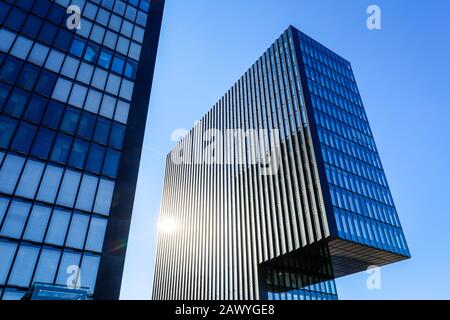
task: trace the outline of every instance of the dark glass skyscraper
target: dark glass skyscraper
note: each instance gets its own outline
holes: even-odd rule
[[[283,34],[232,87],[167,157],[153,293],[153,299],[337,299],[334,278],[365,270],[370,266],[380,266],[405,259],[410,256],[352,70],[349,62],[293,27],[289,27]]]
[[[49,285],[82,287],[96,299],[117,299],[119,295],[150,93],[163,10],[165,0],[0,0],[0,299],[20,299],[37,282]]]

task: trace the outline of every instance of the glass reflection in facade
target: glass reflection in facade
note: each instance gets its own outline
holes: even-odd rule
[[[408,249],[354,77],[350,63],[293,27],[289,28],[232,87],[167,157],[153,293],[153,299],[266,299],[307,300],[338,299],[334,278],[366,270],[370,266],[380,266],[409,258]],[[251,136],[255,132],[279,132],[275,140],[264,141],[259,147],[263,152],[259,159],[266,157],[264,146],[275,149],[279,158],[277,170],[268,174],[263,161],[256,162]],[[235,146],[231,151],[224,146]]]
[[[0,299],[20,299],[36,283],[60,286],[73,282],[73,267],[79,268],[81,286],[97,299],[118,299],[144,129],[164,1],[158,0],[0,0]],[[70,31],[67,23],[74,17],[66,13],[69,5],[77,5],[81,11],[80,27]]]

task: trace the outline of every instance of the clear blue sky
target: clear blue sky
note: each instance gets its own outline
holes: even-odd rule
[[[413,299],[450,298],[450,29],[450,4],[448,0],[421,1],[309,0],[281,0],[273,1],[251,0],[167,0],[156,67],[146,135],[122,289],[122,299],[149,299],[151,295],[157,224],[164,168],[164,158],[174,144],[170,139],[172,131],[178,128],[190,129],[214,104],[290,24],[301,30],[349,60],[352,64],[412,255],[412,259],[382,268],[382,290],[369,291],[366,286],[367,275],[363,273],[336,280],[340,299]],[[369,4],[378,4],[382,11],[382,30],[369,31],[366,27],[366,10]]]

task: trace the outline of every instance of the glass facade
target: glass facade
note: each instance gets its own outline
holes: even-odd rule
[[[334,278],[366,270],[371,265],[383,265],[409,258],[409,253],[350,65],[347,61],[294,28],[289,27],[182,140],[167,157],[160,217],[162,224],[159,231],[153,293],[153,299],[233,299],[305,300],[338,299]],[[275,147],[279,156],[277,171],[269,173],[255,159],[251,129],[260,132],[279,132],[272,142],[262,142],[259,147],[263,152],[259,159],[266,157],[264,147]],[[176,226],[169,232],[163,228],[168,221]]]
[[[144,38],[151,8],[150,0],[0,0],[0,258],[0,299],[14,299],[22,297],[34,283],[65,285],[71,275],[68,266],[80,267],[81,286],[88,288],[90,294],[94,293],[120,164],[124,149],[126,132],[133,106],[133,96],[144,44]],[[70,5],[77,5],[81,10],[80,27],[71,31],[66,24],[72,17],[65,12]],[[144,90],[150,91],[150,83],[143,83]],[[157,44],[151,43],[145,46],[156,48]]]
[[[409,257],[409,252],[388,184],[355,80],[350,63],[304,34],[300,32],[299,37],[306,78],[311,98],[318,135],[333,207],[339,237],[345,239]]]

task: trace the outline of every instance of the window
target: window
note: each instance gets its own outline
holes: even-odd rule
[[[111,54],[106,52],[107,51],[102,51],[99,58],[98,64],[106,69],[109,69],[111,63],[112,57],[112,55]]]
[[[0,261],[2,261],[2,263],[0,263],[0,284],[3,285],[5,284],[8,273],[12,262],[14,257],[17,246],[15,243],[9,242],[0,241]]]
[[[47,248],[44,248],[40,255],[39,262],[37,266],[33,282],[38,283],[53,283],[56,273],[56,271],[60,257],[61,253],[59,250]]]
[[[16,33],[14,33],[2,28],[1,30],[0,28],[0,39],[2,39],[2,41],[0,43],[0,51],[2,51],[8,53],[16,37]]]
[[[94,207],[94,212],[105,215],[109,215],[109,212],[111,204],[114,188],[115,183],[111,181],[103,179],[100,179],[99,187],[97,192],[96,199]]]
[[[24,37],[20,36],[19,35],[10,53],[11,54],[23,60],[25,60],[27,57],[30,51],[33,42]]]
[[[37,197],[37,201],[38,200],[50,203],[54,203],[55,198],[57,193],[61,178],[62,177],[63,169],[51,165],[47,165],[47,167],[43,177]]]
[[[108,30],[104,39],[104,45],[109,48],[114,50],[117,42],[118,36],[117,34]]]
[[[51,45],[55,37],[58,30],[57,27],[52,24],[48,22],[45,22],[42,28],[38,38],[45,43],[49,44]]]
[[[59,269],[56,280],[56,284],[63,285],[67,285],[67,281],[69,277],[72,277],[77,274],[75,274],[76,270],[69,267],[74,266],[79,266],[80,260],[80,254],[74,252],[68,251],[64,251],[63,256],[60,263]]]
[[[17,195],[27,198],[33,199],[37,191],[38,185],[42,176],[44,168],[44,163],[31,160],[28,160],[26,164],[16,192],[16,196]]]
[[[100,257],[95,255],[88,254],[84,254],[81,266],[81,270],[80,270],[82,275],[81,280],[81,286],[88,288],[91,293],[93,293],[95,286],[100,261]]]
[[[34,125],[29,124],[22,122],[19,127],[19,128],[16,133],[15,137],[12,144],[12,148],[20,152],[27,153],[28,153],[35,134],[36,132],[37,127]]]
[[[99,68],[96,68],[92,81],[92,85],[98,89],[103,90],[105,86],[108,74],[107,72]]]
[[[64,105],[61,104],[53,101],[50,101],[48,106],[43,120],[43,124],[53,129],[57,129],[58,128],[65,109]]]
[[[57,200],[57,204],[63,205],[69,207],[73,207],[79,183],[80,183],[81,175],[80,173],[70,170],[66,170],[61,186]]]
[[[63,120],[61,124],[61,130],[71,134],[73,135],[76,132],[81,112],[80,111],[73,108],[68,108],[65,113]]]
[[[0,71],[0,79],[10,83],[14,84],[19,74],[19,72],[22,66],[21,62],[13,58],[9,57],[7,57]]]
[[[62,246],[64,242],[71,215],[69,211],[57,210],[55,209],[52,216],[45,240],[46,243],[51,244]]]
[[[0,84],[0,110],[2,109],[8,97],[9,93],[11,89],[12,88],[8,85],[1,83]]]
[[[0,116],[0,147],[6,148],[8,147],[12,137],[15,129],[17,125],[17,121],[8,117],[2,116]]]
[[[42,242],[44,236],[51,212],[51,208],[38,205],[34,205],[29,218],[25,232],[24,237],[25,240],[33,241],[38,242]]]
[[[31,204],[27,202],[19,201],[12,201],[2,227],[0,235],[16,238],[20,238],[22,234],[31,206]]]
[[[37,95],[33,95],[29,101],[27,109],[24,115],[25,119],[36,123],[40,123],[41,120],[44,113],[47,102],[47,100]]]
[[[102,250],[104,239],[107,224],[107,220],[103,218],[92,217],[89,230],[88,237],[87,237],[85,249],[96,252],[101,252]]]
[[[110,119],[113,118],[115,107],[117,99],[116,99],[113,97],[108,95],[104,95],[100,112],[100,116],[101,115]]]
[[[5,24],[11,28],[16,31],[20,30],[27,16],[25,12],[19,9],[13,7],[9,14],[8,18],[6,19]]]
[[[57,100],[66,103],[72,86],[72,82],[64,79],[63,78],[59,78],[54,89],[52,97]]]
[[[19,116],[19,118],[22,114],[25,108],[29,95],[28,93],[21,89],[16,88],[13,92],[12,92],[7,104],[6,105],[4,111],[13,115]]]
[[[49,48],[40,44],[36,42],[34,45],[29,57],[28,60],[35,64],[39,66],[43,65],[46,59],[49,49]]]
[[[84,112],[81,117],[81,118],[78,130],[78,135],[87,139],[91,139],[94,129],[96,121],[96,120],[95,116],[89,113],[85,112]]]
[[[79,71],[77,75],[77,80],[82,82],[85,84],[89,85],[93,73],[94,67],[91,65],[86,63],[82,63],[80,67]],[[86,93],[83,94],[86,95]]]
[[[111,74],[110,73],[106,87],[106,91],[116,96],[118,95],[121,81],[121,78],[115,75]]]
[[[125,72],[125,76],[134,80],[136,78],[137,68],[137,64],[133,62],[129,61],[128,61],[126,65]]]
[[[85,44],[84,42],[80,40],[75,38],[74,40],[73,38],[72,44],[69,51],[70,53],[79,58],[80,58],[83,56]]]
[[[90,212],[92,209],[93,204],[97,188],[98,182],[98,178],[90,175],[84,175],[81,183],[79,193],[77,198],[76,207],[78,209]]]
[[[124,146],[123,145],[125,134],[125,126],[115,123],[113,123],[109,143],[109,145],[115,148],[120,149]]]
[[[24,157],[20,157],[12,154],[8,154],[5,159],[1,168],[0,173],[0,192],[9,194],[13,194],[13,192],[18,180],[25,161]]]
[[[91,146],[88,158],[86,169],[87,170],[91,172],[99,174],[101,171],[104,157],[105,149],[105,148],[96,144],[91,144]]]
[[[8,282],[8,285],[11,285],[23,287],[29,287],[31,279],[39,253],[39,247],[31,246],[21,246],[18,251]]]
[[[90,88],[85,104],[85,110],[87,110],[93,113],[97,113],[99,109],[102,97],[102,95],[99,91],[91,89]]]
[[[124,124],[126,124],[128,120],[128,119],[130,104],[123,101],[119,100],[117,104],[116,111],[113,119]]]
[[[20,86],[26,89],[31,90],[33,89],[38,77],[39,73],[39,69],[36,67],[32,65],[28,64],[26,64],[21,74],[17,83]]]
[[[125,63],[125,61],[123,59],[116,56],[114,58],[111,70],[117,73],[122,74]]]
[[[55,85],[57,80],[57,76],[54,74],[50,72],[43,70],[45,71],[42,71],[38,82],[36,86],[35,91],[41,94],[46,97],[50,97],[55,87]]]
[[[9,198],[4,197],[0,197],[0,225],[6,213],[7,208],[9,203]]]
[[[134,86],[133,82],[123,79],[122,84],[120,91],[120,97],[121,97],[129,101],[131,101]]]
[[[37,135],[32,149],[31,154],[37,157],[44,158],[48,158],[49,153],[53,143],[53,141],[55,137],[55,132],[45,128],[40,128]]]
[[[75,213],[72,218],[66,243],[66,246],[78,249],[82,249],[83,248],[87,230],[89,223],[89,216],[87,215]]]
[[[88,45],[86,49],[86,51],[84,57],[85,60],[91,62],[95,64],[97,61],[97,60],[99,53],[99,49],[96,47],[91,46],[93,45]]]
[[[69,165],[75,167],[79,169],[83,169],[87,157],[89,145],[89,143],[83,140],[77,139],[76,139],[72,149],[71,155],[69,161]]]
[[[88,88],[77,84],[76,83],[73,87],[71,95],[69,100],[69,104],[70,104],[81,109],[83,107],[85,98],[87,93]]]
[[[94,141],[95,141],[102,144],[106,144],[108,140],[109,133],[111,125],[111,121],[105,119],[99,118],[97,122],[96,131],[95,129],[94,137]]]
[[[51,160],[64,164],[67,162],[71,147],[73,139],[70,137],[62,134],[58,134],[52,153],[51,158]]]
[[[59,73],[60,70],[65,56],[61,53],[60,52],[52,49],[47,60],[45,67],[50,70],[54,72]]]
[[[121,156],[120,152],[110,149],[107,150],[104,166],[103,169],[103,174],[112,177],[116,178],[119,165],[120,157]]]
[[[60,28],[62,29],[59,29],[57,36],[55,40],[55,47],[65,52],[67,52],[71,43],[73,35],[68,31],[67,30]]]
[[[74,79],[77,73],[77,72],[80,62],[76,59],[69,56],[67,56],[64,63],[63,67],[61,71],[62,74],[70,78]]]

